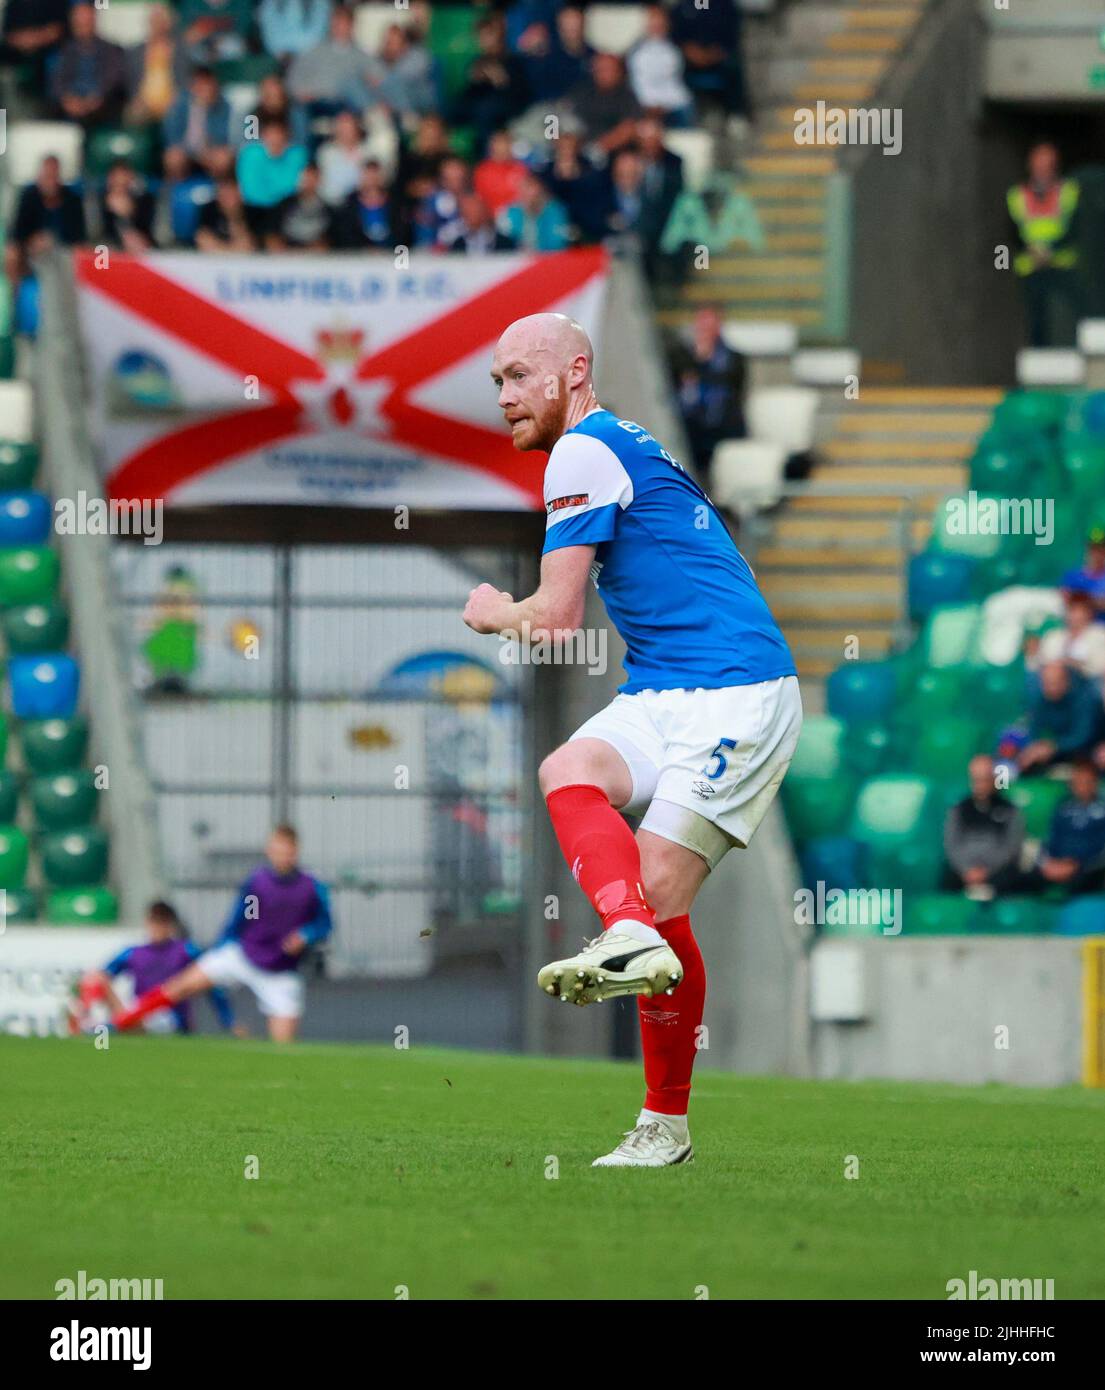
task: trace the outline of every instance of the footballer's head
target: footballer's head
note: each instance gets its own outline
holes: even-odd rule
[[[573,405],[592,398],[593,348],[584,328],[564,314],[544,313],[524,317],[510,324],[497,343],[490,373],[499,392],[498,403],[510,428],[514,446],[520,450],[550,450],[565,431]]]
[[[266,856],[277,875],[284,876],[290,873],[298,866],[298,837],[294,828],[287,824],[279,824],[272,830],[266,848]]]

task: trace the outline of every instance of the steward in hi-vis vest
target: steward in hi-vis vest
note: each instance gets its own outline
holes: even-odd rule
[[[1025,288],[1029,343],[1033,346],[1053,346],[1073,342],[1080,305],[1078,234],[1079,186],[1075,180],[1060,178],[1058,150],[1045,141],[1033,147],[1028,156],[1028,177],[1024,183],[1013,186],[1007,193],[1007,207],[1014,226],[1016,246],[1012,265]]]

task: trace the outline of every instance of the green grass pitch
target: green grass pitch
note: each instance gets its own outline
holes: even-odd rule
[[[165,1298],[395,1298],[403,1285],[411,1298],[696,1298],[815,1298],[943,1298],[951,1277],[1054,1278],[1056,1299],[1105,1297],[1101,1244],[1105,1191],[1100,1158],[1105,1095],[1073,1088],[1051,1091],[887,1083],[843,1083],[700,1073],[692,1109],[695,1164],[654,1172],[590,1170],[589,1163],[630,1125],[641,1096],[636,1065],[491,1056],[434,1049],[302,1044],[281,1051],[261,1042],[114,1037],[105,1052],[88,1040],[23,1040],[0,1037],[4,1121],[0,1127],[0,1297],[50,1299],[61,1277],[163,1278]],[[257,1180],[243,1177],[250,1154],[260,1161]],[[844,1177],[849,1154],[859,1158],[859,1177]]]

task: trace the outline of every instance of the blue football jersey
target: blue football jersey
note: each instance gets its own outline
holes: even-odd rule
[[[608,614],[627,647],[625,693],[653,690],[711,688],[757,683],[797,674],[790,651],[746,563],[714,505],[686,472],[642,426],[597,409],[561,437],[551,452],[543,481],[548,525],[543,553],[571,545],[596,546],[592,576]]]

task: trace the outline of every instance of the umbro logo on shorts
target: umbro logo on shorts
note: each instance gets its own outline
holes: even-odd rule
[[[691,789],[693,794],[704,800],[708,799],[716,794],[716,788],[708,782],[701,780],[697,780],[692,783]]]

